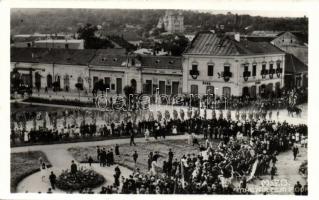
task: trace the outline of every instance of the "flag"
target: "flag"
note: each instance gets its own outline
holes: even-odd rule
[[[181,160],[180,164],[181,162],[181,175],[182,187],[185,188],[185,181],[184,170],[184,166],[182,160]]]

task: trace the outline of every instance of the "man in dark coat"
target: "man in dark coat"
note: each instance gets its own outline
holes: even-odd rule
[[[116,186],[120,186],[120,181],[119,180],[121,173],[120,168],[119,170],[119,166],[116,166],[115,169],[114,179],[114,183]]]
[[[119,146],[120,145],[116,144],[115,149],[115,155],[118,156],[120,155]]]
[[[172,162],[174,156],[174,152],[173,154],[172,149],[169,149],[168,155],[169,157],[169,162]]]
[[[133,155],[133,159],[135,164],[137,163],[138,155],[137,151],[135,151]]]
[[[74,161],[75,160],[72,160],[71,169],[71,173],[74,174],[77,172],[77,166]]]
[[[135,147],[136,145],[136,144],[134,140],[135,136],[135,134],[133,130],[131,130],[130,133],[130,145],[131,147],[133,143],[134,145]]]
[[[54,191],[55,187],[56,181],[56,176],[53,172],[52,170],[51,173],[49,177],[49,178],[51,185],[51,186]]]
[[[107,155],[104,147],[102,151],[101,150],[100,159],[100,164],[102,164],[103,168],[106,164],[107,160]]]
[[[302,186],[298,180],[297,182],[294,186],[294,194],[297,195],[301,195],[302,191],[300,190],[302,190]]]
[[[299,152],[299,150],[297,146],[294,146],[292,150],[293,152],[294,160],[296,160],[296,158]]]

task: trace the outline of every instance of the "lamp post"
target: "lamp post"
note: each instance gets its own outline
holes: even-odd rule
[[[210,94],[211,90],[212,89],[208,89],[207,92],[207,96],[208,94],[207,99],[207,103],[206,107],[208,108],[208,104],[209,100],[208,102]]]
[[[105,97],[106,107],[108,103],[107,96],[108,90],[110,90],[110,88],[106,88],[105,95],[106,93]],[[111,101],[111,103],[112,103],[112,102]]]
[[[227,97],[223,97],[225,98],[225,110],[226,112],[227,104]]]
[[[218,90],[218,88],[214,88],[214,99],[215,107],[214,108],[216,112],[216,90]]]

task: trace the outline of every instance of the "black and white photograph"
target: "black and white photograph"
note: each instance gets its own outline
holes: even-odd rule
[[[7,67],[10,71],[10,114],[10,133],[5,133],[10,143],[10,178],[10,194],[96,194],[224,195],[273,195],[308,196],[308,57],[309,17],[307,12],[284,12],[269,10],[215,10],[212,6],[205,9],[124,9],[102,8],[10,8],[10,62]]]

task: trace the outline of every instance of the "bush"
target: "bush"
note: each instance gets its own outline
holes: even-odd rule
[[[307,177],[308,173],[308,165],[307,161],[305,161],[300,165],[299,169],[299,173],[304,177]]]
[[[86,188],[93,188],[97,187],[101,185],[105,182],[105,178],[101,175],[92,170],[80,168],[75,174],[73,174],[68,170],[63,171],[58,178],[56,186],[60,189],[62,190],[69,191],[80,190]]]

